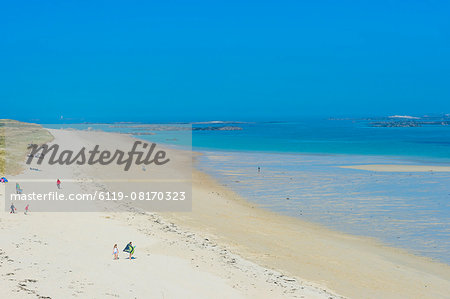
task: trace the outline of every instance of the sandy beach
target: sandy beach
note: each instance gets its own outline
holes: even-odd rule
[[[107,208],[99,207],[97,212],[33,212],[33,202],[30,203],[30,214],[24,215],[25,202],[16,202],[17,214],[1,213],[0,224],[0,237],[3,241],[0,247],[0,275],[2,282],[0,297],[17,298],[36,297],[63,298],[72,297],[106,298],[110,297],[131,298],[295,298],[341,298],[313,282],[303,281],[275,270],[263,267],[231,251],[229,246],[219,243],[207,233],[176,225],[164,215],[146,212],[140,208],[127,203],[113,204]],[[47,192],[47,185],[43,184],[51,177],[59,177],[63,182],[62,193],[79,193],[96,192],[93,189],[126,191],[113,178],[120,177],[123,172],[115,165],[83,169],[79,166],[59,167],[44,165],[21,166],[25,169],[20,175],[8,176],[10,185],[19,182],[25,192]],[[89,145],[98,144],[107,147],[113,144],[127,148],[135,140],[125,135],[96,132],[50,130],[54,138],[53,143],[63,146]],[[132,261],[126,259],[127,255],[121,251],[130,240],[137,246],[135,257]],[[95,176],[100,173],[107,173],[106,179],[91,185],[86,183],[85,177]],[[113,261],[112,248],[117,242],[121,259]],[[138,170],[134,169],[128,175],[135,178]],[[0,193],[5,194],[4,185]],[[30,169],[39,169],[38,173]]]
[[[0,297],[17,298],[66,298],[70,296],[85,298],[119,297],[124,298],[387,298],[447,298],[450,291],[450,266],[410,254],[404,250],[388,247],[372,239],[347,235],[307,222],[273,213],[251,204],[204,173],[194,170],[192,174],[192,189],[193,195],[192,212],[162,213],[146,212],[137,205],[129,203],[115,203],[96,212],[33,212],[32,202],[29,215],[23,215],[24,203],[16,204],[19,214],[0,213],[0,275],[2,282]],[[90,167],[67,166],[58,168],[42,164],[39,173],[46,177],[60,177],[75,182],[64,187],[62,192],[94,192],[98,189],[112,191],[124,188],[107,179],[119,178],[122,172],[117,165]],[[54,137],[53,142],[69,148],[75,144],[113,146],[128,148],[135,140],[127,135],[100,132],[49,130]],[[117,243],[120,251],[130,240],[137,246],[135,259],[130,261],[121,253],[119,260],[112,260],[112,246]],[[179,158],[181,164],[162,170],[176,177],[189,162]],[[25,167],[23,173],[8,178],[13,185],[35,174]],[[96,184],[82,183],[84,178],[95,177],[101,172],[106,179]],[[44,192],[41,187],[23,182],[24,191]],[[138,169],[132,169],[128,175],[137,178],[142,174]]]

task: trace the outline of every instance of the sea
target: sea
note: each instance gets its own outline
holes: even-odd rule
[[[92,124],[61,124],[43,125],[50,128],[67,128],[112,131],[133,134],[137,137],[178,147],[190,148],[202,154],[196,158],[195,166],[209,174],[248,200],[263,208],[285,215],[320,224],[332,229],[351,234],[374,238],[389,246],[404,248],[412,253],[450,264],[450,172],[380,172],[343,168],[339,166],[366,164],[398,164],[450,166],[450,127],[447,123],[448,116],[420,119],[398,116],[373,119],[369,118],[355,118],[335,119],[323,118],[288,121],[218,121],[173,123],[168,125],[184,128],[164,130],[165,124],[135,123]],[[155,135],[142,135],[143,131]]]

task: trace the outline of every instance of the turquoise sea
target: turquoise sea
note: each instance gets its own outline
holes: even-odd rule
[[[155,130],[144,124],[118,124],[45,125],[50,128],[71,127],[81,129],[87,128],[132,133],[152,132],[156,135],[140,135],[136,137],[183,147],[188,146],[204,154],[197,159],[196,166],[210,174],[252,202],[276,212],[314,222],[348,233],[376,238],[389,245],[407,249],[416,254],[423,255],[450,264],[450,172],[377,172],[339,168],[339,166],[357,164],[427,164],[450,166],[450,126],[445,126],[447,118],[436,117],[418,121],[418,125],[410,119],[344,119],[339,120],[317,119],[283,122],[213,122],[176,124],[185,128],[193,128],[192,133],[188,130]],[[380,122],[394,123],[401,126],[378,126]]]

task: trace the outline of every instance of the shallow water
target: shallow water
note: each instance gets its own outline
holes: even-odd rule
[[[377,172],[339,168],[338,165],[365,164],[418,164],[412,161],[370,156],[278,154],[247,152],[233,152],[205,151],[203,156],[198,158],[198,167],[211,174],[224,184],[230,187],[249,200],[273,211],[322,224],[334,229],[353,234],[374,237],[390,245],[408,249],[414,253],[430,257],[450,264],[450,172]],[[259,165],[261,172],[256,171]]]

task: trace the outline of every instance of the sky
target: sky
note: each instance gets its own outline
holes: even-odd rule
[[[315,116],[354,116],[397,114],[420,115],[431,113],[450,113],[450,1],[262,1],[54,1],[0,1],[0,117],[43,122],[56,122],[61,119],[79,121],[155,121],[287,119]]]

